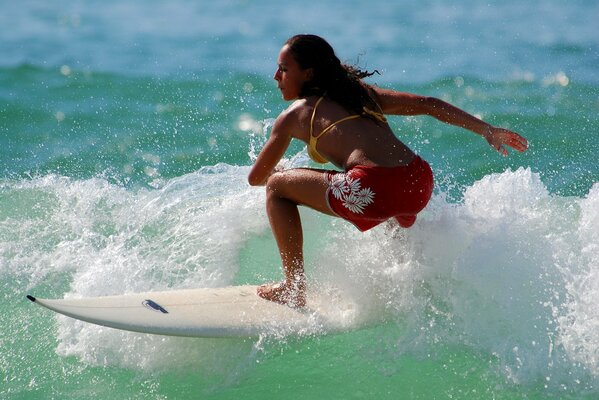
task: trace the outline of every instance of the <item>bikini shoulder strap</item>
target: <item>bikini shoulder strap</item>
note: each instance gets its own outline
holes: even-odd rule
[[[313,132],[313,125],[317,108],[321,101],[323,100],[324,96],[321,96],[317,101],[314,106],[310,122],[310,136],[312,136]]]

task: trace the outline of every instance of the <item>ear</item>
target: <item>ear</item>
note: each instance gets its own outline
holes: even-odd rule
[[[312,68],[308,68],[304,70],[304,77],[306,81],[309,81],[313,79],[314,73],[314,69]]]

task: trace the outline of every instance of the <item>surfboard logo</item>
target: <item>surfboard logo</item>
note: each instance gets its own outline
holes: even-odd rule
[[[149,309],[166,314],[168,314],[167,310],[157,303],[150,299],[147,299],[142,302],[142,305]]]

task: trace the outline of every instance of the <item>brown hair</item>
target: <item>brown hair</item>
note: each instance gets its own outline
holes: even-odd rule
[[[306,34],[300,34],[292,37],[285,43],[299,65],[303,69],[313,68],[312,80],[306,81],[300,92],[300,97],[305,97],[313,95],[326,96],[338,103],[350,112],[362,115],[363,106],[377,112],[380,108],[373,96],[371,87],[361,80],[379,71],[370,72],[361,70],[355,67],[341,63],[341,62],[328,42],[319,36]],[[374,118],[366,113],[366,117]]]

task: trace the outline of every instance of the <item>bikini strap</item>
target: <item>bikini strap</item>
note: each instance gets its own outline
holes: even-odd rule
[[[317,143],[320,137],[329,132],[332,128],[345,121],[360,118],[366,115],[370,116],[381,122],[385,123],[386,119],[382,112],[381,113],[373,111],[364,106],[362,114],[351,115],[334,122],[321,131],[318,135],[314,136],[313,133],[313,127],[316,111],[318,106],[325,96],[321,96],[315,103],[310,121],[310,134],[308,144],[308,154],[316,163],[326,163],[328,160],[321,155],[316,148]]]
[[[318,139],[334,127],[338,125],[340,123],[349,120],[354,119],[361,118],[361,115],[358,114],[354,115],[348,116],[336,121],[328,126],[319,133],[319,134],[313,137],[316,139]]]
[[[366,114],[373,117],[380,122],[385,123],[387,122],[387,120],[385,116],[382,112],[377,112],[370,109],[366,107],[363,107],[363,114]]]
[[[312,114],[310,122],[310,136],[312,136],[313,132],[313,125],[317,108],[320,103],[324,98],[324,96],[321,96],[314,105]]]

